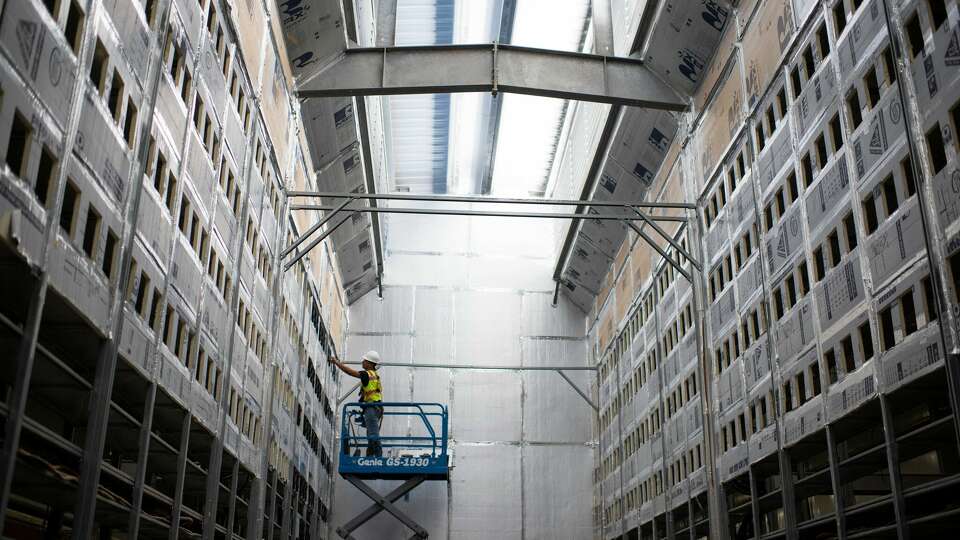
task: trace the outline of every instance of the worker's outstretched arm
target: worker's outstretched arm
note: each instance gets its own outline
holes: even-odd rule
[[[329,362],[334,364],[342,371],[348,375],[356,378],[360,377],[359,373],[355,370],[345,365],[335,356],[330,356],[328,360]]]

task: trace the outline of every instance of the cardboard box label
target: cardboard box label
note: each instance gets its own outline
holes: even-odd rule
[[[648,189],[653,181],[653,176],[660,167],[678,129],[677,119],[672,113],[650,109],[632,108],[626,112],[625,118],[617,132],[617,136],[610,153],[610,157],[625,169],[631,171],[633,175],[642,185],[641,190]],[[622,200],[640,200],[638,199],[618,199]]]
[[[863,6],[847,26],[845,34],[840,37],[836,48],[840,65],[840,72],[843,79],[843,87],[856,73],[857,67],[862,60],[875,58],[872,54],[867,54],[873,41],[887,35],[885,18],[883,10],[882,0],[870,0],[867,5]]]
[[[725,292],[711,305],[709,309],[711,329],[714,336],[719,336],[730,326],[736,322],[736,307],[735,286],[728,286]]]
[[[698,90],[694,95],[694,110],[702,111],[711,92],[722,75],[734,51],[735,42],[738,35],[737,30],[733,24],[727,24],[724,29],[721,38],[716,47],[716,51],[702,75]]]
[[[700,140],[701,175],[705,178],[709,178],[723,157],[723,153],[730,145],[742,123],[744,95],[743,83],[740,71],[740,58],[736,57],[704,113],[700,125],[696,130]]]
[[[775,341],[779,362],[787,362],[797,356],[807,347],[817,339],[813,321],[813,312],[809,298],[805,298],[790,312],[782,318],[775,328]]]
[[[730,12],[726,4],[713,0],[683,1],[671,0],[663,4],[657,26],[648,50],[647,63],[662,75],[677,88],[691,95],[697,87],[704,74],[707,64],[715,50],[723,28],[728,24]]]
[[[100,335],[107,335],[110,310],[110,289],[102,276],[96,269],[95,265],[73,245],[65,242],[63,237],[58,234],[55,241],[55,246],[50,250],[49,271],[51,285],[61,293],[97,330]]]
[[[742,48],[747,76],[746,91],[748,107],[753,107],[761,98],[780,66],[780,61],[796,32],[792,6],[790,0],[769,0],[762,3],[742,37]]]
[[[194,139],[190,145],[188,151],[187,171],[192,182],[195,190],[199,196],[199,200],[195,200],[194,204],[206,208],[208,202],[212,196],[217,195],[214,191],[214,177],[215,173],[208,154],[206,148],[201,145],[198,139]]]
[[[217,124],[223,124],[223,109],[226,104],[226,82],[221,69],[220,58],[213,47],[213,43],[208,41],[206,50],[201,52],[200,63],[203,71],[200,83],[207,91],[207,99],[205,103],[207,109],[212,110]]]
[[[933,34],[933,46],[931,51],[929,46],[910,65],[916,90],[919,109],[926,114],[934,114],[934,108],[930,105],[940,94],[941,90],[955,88],[954,81],[960,72],[957,68],[960,64],[960,24],[953,24],[949,21]]]
[[[751,464],[757,463],[777,450],[777,444],[778,438],[775,424],[772,424],[751,436],[749,443],[749,455]]]
[[[795,205],[787,211],[775,228],[766,234],[766,256],[768,274],[772,277],[776,277],[784,266],[791,260],[802,244],[802,219],[799,210],[799,206]]]
[[[822,396],[817,396],[806,403],[796,410],[786,413],[783,421],[784,429],[784,444],[791,445],[797,442],[805,436],[823,427],[825,420],[823,401]]]
[[[910,336],[907,341],[884,353],[880,358],[882,378],[881,382],[885,391],[890,391],[915,378],[941,364],[943,359],[939,330],[937,324],[931,324],[918,333]]]
[[[105,0],[104,5],[105,11],[113,22],[121,41],[119,52],[133,72],[141,87],[145,84],[149,65],[150,34],[136,10],[143,10],[139,5],[135,6],[133,0]]]
[[[228,334],[226,325],[230,319],[229,315],[229,311],[220,298],[219,292],[208,282],[206,298],[204,304],[204,310],[201,320],[205,331],[215,343],[223,343]]]
[[[731,221],[733,230],[737,230],[753,216],[755,210],[754,199],[752,184],[748,179],[741,181],[741,185],[746,185],[747,187],[740,188],[735,194],[727,207],[727,211]]]
[[[887,157],[889,149],[895,145],[905,133],[905,122],[898,89],[892,87],[881,99],[871,113],[871,117],[864,122],[853,136],[853,141],[852,145],[858,181],[860,183]]]
[[[192,308],[199,299],[199,287],[203,282],[202,275],[197,263],[194,259],[192,253],[187,247],[186,241],[182,236],[177,239],[175,251],[171,269],[171,284],[177,290],[188,306]]]
[[[63,43],[59,29],[49,28],[35,8],[35,2],[16,1],[8,2],[4,9],[2,24],[0,28],[0,42],[21,75],[39,95],[60,128],[65,129],[71,102],[71,94],[74,86],[76,69],[76,61],[71,50]]]
[[[164,126],[169,134],[175,134],[173,140],[181,141],[187,126],[186,111],[185,106],[179,97],[178,92],[167,77],[161,76],[158,87],[158,93],[156,101],[156,111],[154,117],[155,126]],[[176,151],[180,150],[179,144]]]
[[[721,373],[717,384],[718,388],[719,411],[724,412],[743,400],[744,394],[743,377],[741,371],[741,362],[737,360]]]
[[[914,258],[924,247],[923,226],[916,198],[912,198],[909,204],[901,209],[895,219],[885,222],[869,239],[867,246],[867,252],[874,285],[879,288],[890,278],[904,267],[905,263]]]
[[[936,208],[936,218],[942,230],[946,230],[960,219],[960,169],[955,166],[946,167],[937,174],[931,182],[934,194],[933,198]]]
[[[201,32],[202,26],[201,20],[203,16],[201,9],[200,3],[193,0],[175,0],[174,4],[176,9],[171,11],[171,19],[177,18],[178,15],[184,29],[184,35],[190,42],[189,50],[196,50],[199,46],[199,41],[202,36]]]
[[[856,250],[847,256],[847,261],[830,271],[823,282],[816,289],[816,297],[821,329],[827,329],[848,313],[857,305],[863,302],[864,298],[863,280],[859,254]]]
[[[342,28],[343,24],[339,3],[326,0],[277,0],[277,8],[289,58],[289,64],[295,78],[303,74],[317,70],[329,62],[345,49],[345,39]]]
[[[84,97],[84,102],[75,142],[75,150],[93,171],[98,182],[118,207],[122,207],[125,195],[125,186],[129,172],[129,163],[126,143],[120,140],[115,132],[115,127],[102,111],[99,103],[95,102],[100,97],[91,91],[86,91]]]
[[[759,257],[755,257],[743,268],[742,268],[736,279],[736,287],[738,292],[739,304],[741,307],[741,313],[750,307],[750,301],[763,291],[763,281],[762,268]]]
[[[768,142],[767,146],[757,159],[756,166],[761,193],[765,193],[787,164],[792,162],[794,154],[790,128],[788,123],[784,123]]]
[[[868,363],[839,382],[829,393],[828,413],[831,420],[835,420],[865,403],[876,395],[877,389],[874,370],[874,364]]]
[[[712,264],[723,255],[727,251],[725,249],[729,243],[729,233],[727,225],[727,213],[723,212],[712,222],[710,230],[707,233],[706,238],[707,260],[708,264]]]
[[[722,481],[727,481],[747,472],[749,464],[749,445],[738,442],[739,443],[720,456],[720,469]]]
[[[766,336],[761,336],[744,354],[744,372],[747,389],[753,389],[770,371],[770,360],[768,354]]]
[[[838,84],[833,62],[829,61],[822,61],[819,70],[808,82],[806,86],[795,101],[793,107],[799,141],[805,140],[808,133],[813,127],[819,124],[825,111],[836,99],[838,95]]]
[[[302,102],[301,111],[303,118],[303,124],[310,151],[310,155],[316,170],[322,169],[337,156],[358,143],[355,118],[352,98],[326,98],[322,99],[309,99]]]
[[[848,167],[845,153],[841,152],[821,177],[819,181],[807,195],[805,201],[808,231],[812,238],[817,236],[817,232],[821,229],[847,200],[849,195],[849,180]]]
[[[575,243],[565,274],[567,278],[581,285],[595,293],[599,292],[606,270],[610,263],[610,259],[606,257],[603,253],[591,244],[588,240],[581,236]]]

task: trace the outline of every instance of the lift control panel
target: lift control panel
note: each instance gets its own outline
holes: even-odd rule
[[[446,480],[449,473],[449,462],[447,449],[448,419],[447,406],[436,403],[380,402],[376,404],[352,403],[346,404],[343,409],[341,427],[341,453],[339,463],[339,474],[369,479],[403,479],[420,476],[428,480]],[[372,406],[382,407],[382,418],[379,438],[369,438],[363,424],[364,410]],[[382,455],[368,455],[368,447],[371,440],[381,443]]]

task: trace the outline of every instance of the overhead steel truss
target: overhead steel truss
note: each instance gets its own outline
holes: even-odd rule
[[[300,98],[472,92],[506,92],[675,111],[685,111],[688,105],[639,59],[542,49],[495,43],[464,45],[363,47],[346,49],[340,59],[325,69],[298,84],[296,91]]]
[[[422,215],[484,216],[552,219],[590,219],[618,221],[630,227],[696,288],[695,278],[683,265],[659,246],[651,236],[634,222],[639,221],[649,226],[660,236],[685,260],[689,262],[697,273],[702,272],[702,264],[659,225],[658,221],[680,222],[684,228],[690,218],[685,215],[676,216],[648,215],[645,209],[695,210],[697,205],[680,202],[624,202],[545,199],[527,199],[415,194],[383,194],[295,191],[288,191],[288,198],[344,199],[336,205],[290,204],[290,210],[311,210],[324,212],[324,216],[292,242],[281,254],[282,259],[294,252],[293,258],[284,264],[284,270],[288,270],[346,221],[356,212],[417,214]],[[354,202],[379,200],[555,206],[577,206],[575,213],[515,212],[422,208],[398,208],[349,205]],[[385,364],[393,366],[404,367],[457,369],[532,370],[555,371],[597,412],[598,406],[566,375],[564,371],[597,371],[596,367],[459,365],[455,364]],[[297,249],[327,223],[333,223],[303,249]],[[608,213],[580,213],[581,208],[584,212],[590,207],[606,208]],[[356,386],[348,390],[338,401],[338,405],[355,390]],[[335,217],[342,213],[348,214],[334,223]],[[701,321],[703,312],[698,310]]]
[[[688,218],[684,216],[660,215],[649,215],[643,211],[650,208],[689,210],[694,209],[695,205],[684,203],[621,202],[543,199],[519,199],[461,196],[420,195],[412,194],[385,194],[291,191],[286,194],[292,198],[344,199],[338,205],[290,204],[290,210],[311,210],[324,212],[323,217],[292,242],[281,254],[282,259],[295,252],[293,258],[284,263],[284,271],[288,270],[357,212],[374,214],[387,213],[430,215],[475,216],[553,219],[586,219],[602,221],[616,221],[628,224],[636,229],[632,222],[639,221],[649,224],[698,269],[702,267],[689,252],[680,246],[662,229],[654,222],[661,221],[686,223]],[[362,206],[349,206],[354,201],[372,201],[389,200],[459,203],[504,204],[550,206],[578,206],[577,210],[583,209],[584,213],[518,212],[450,209],[446,208],[405,208]],[[325,225],[331,222],[341,213],[347,214],[315,238],[303,249],[298,248]],[[622,211],[602,213],[585,213],[589,207],[597,207]],[[643,237],[659,250],[644,232]],[[680,271],[689,277],[684,270]]]
[[[660,226],[658,222],[679,222],[678,235],[686,230],[695,235],[695,245],[703,234],[695,204],[679,202],[629,202],[541,199],[518,199],[466,196],[451,196],[420,194],[386,194],[290,191],[286,194],[291,198],[317,198],[343,201],[336,205],[294,204],[289,205],[290,210],[312,210],[325,212],[322,218],[283,251],[281,259],[294,252],[293,258],[284,264],[284,271],[291,267],[356,212],[384,212],[429,215],[489,216],[552,219],[592,219],[618,221],[635,231],[640,238],[691,284],[695,315],[695,331],[699,361],[698,366],[702,390],[700,394],[705,417],[712,419],[708,354],[706,343],[703,266],[677,239]],[[552,206],[575,206],[574,213],[514,212],[425,208],[398,208],[362,206],[349,206],[355,202],[373,202],[383,200],[456,203],[467,203]],[[403,367],[428,367],[450,369],[480,369],[529,370],[534,369],[556,371],[599,415],[599,409],[596,403],[568,377],[565,371],[588,370],[600,375],[596,367],[522,366],[489,366],[438,364],[397,364]],[[704,432],[707,463],[714,463],[715,436],[709,423],[704,423]],[[348,214],[311,241],[305,249],[297,249],[311,236],[342,213]],[[711,520],[711,537],[720,538],[714,514]],[[652,209],[671,210],[678,215],[657,215],[648,213]],[[707,467],[707,483],[714,487],[717,481],[712,470]],[[645,230],[647,226],[669,246],[661,247],[653,236]],[[711,505],[719,505],[717,491],[709,489]],[[338,399],[338,404],[354,391],[355,387]],[[591,207],[600,208],[603,212],[590,213]],[[561,278],[554,276],[558,287]],[[690,263],[690,268],[684,268],[685,263]]]

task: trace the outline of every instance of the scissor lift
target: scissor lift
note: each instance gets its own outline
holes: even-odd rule
[[[447,480],[449,476],[449,462],[447,450],[448,414],[446,406],[436,403],[383,402],[376,405],[383,407],[383,420],[379,439],[384,454],[380,457],[367,457],[366,450],[369,440],[363,428],[358,429],[358,421],[367,405],[360,403],[349,403],[344,406],[341,425],[341,454],[339,460],[339,474],[372,500],[373,504],[336,531],[341,538],[352,539],[351,533],[384,510],[415,532],[411,539],[426,539],[429,533],[392,504],[427,480]],[[385,495],[378,494],[365,480],[405,480],[402,484]],[[385,430],[402,428],[406,431],[409,418],[414,418],[410,432],[423,435],[385,435]]]

